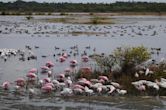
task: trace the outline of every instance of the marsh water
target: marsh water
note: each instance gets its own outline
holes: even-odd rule
[[[80,54],[86,51],[87,54],[90,55],[94,53],[109,55],[118,47],[125,46],[138,46],[142,45],[148,48],[153,54],[153,58],[157,60],[163,57],[166,57],[166,16],[114,16],[116,23],[114,24],[95,25],[89,24],[82,24],[54,23],[52,22],[50,23],[39,19],[50,18],[57,18],[61,16],[34,16],[34,20],[26,20],[25,16],[0,16],[0,48],[8,48],[19,49],[27,51],[25,48],[26,44],[31,47],[31,51],[37,56],[37,60],[28,60],[22,61],[18,60],[18,56],[13,56],[8,58],[6,62],[2,59],[0,59],[0,83],[7,80],[12,82],[16,80],[18,77],[22,77],[26,75],[28,71],[32,68],[36,68],[40,69],[40,66],[44,65],[46,61],[53,61],[55,64],[54,70],[54,74],[63,73],[65,68],[66,68],[70,65],[67,63],[61,63],[57,62],[58,58],[57,54],[65,50],[66,53],[71,51],[70,47],[74,46],[78,46],[79,50],[79,56],[72,56],[67,60],[77,59],[80,65],[78,66],[94,66],[93,63],[81,64],[80,58]],[[162,97],[111,97],[110,95],[110,100],[105,102],[97,101],[82,101],[80,98],[80,101],[75,101],[71,99],[65,100],[57,97],[35,98],[30,99],[28,96],[16,96],[12,94],[5,94],[1,90],[0,97],[0,109],[5,110],[31,110],[87,110],[120,110],[124,109],[141,110],[141,109],[148,110],[166,110],[166,99]],[[161,52],[152,51],[151,48],[161,48]],[[55,50],[55,46],[60,48],[59,50]],[[88,45],[89,49],[86,48]],[[40,48],[35,48],[37,46]],[[52,56],[55,54],[57,56]]]

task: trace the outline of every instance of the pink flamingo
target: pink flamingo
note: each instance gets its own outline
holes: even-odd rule
[[[75,94],[82,94],[83,92],[83,90],[79,88],[74,88],[73,91]]]
[[[51,92],[53,89],[54,88],[50,85],[45,85],[41,88],[42,90],[42,92],[47,93],[51,93]]]
[[[88,62],[89,60],[88,56],[82,56],[82,61],[84,62]]]
[[[49,60],[46,64],[46,66],[50,68],[54,66],[54,64],[50,61]]]
[[[104,84],[105,82],[105,80],[104,79],[100,79],[99,82],[100,83]]]
[[[30,80],[34,80],[38,77],[37,76],[35,73],[31,73],[31,72],[26,75]]]
[[[99,81],[101,79],[105,81],[108,81],[108,77],[106,76],[99,76]]]
[[[91,87],[89,86],[91,86],[91,82],[87,80],[79,80],[78,83],[79,84],[83,86]]]
[[[76,85],[73,85],[72,89],[73,87],[73,89],[78,88],[82,89],[83,91],[84,89],[84,87],[78,84],[74,84]]]
[[[108,94],[112,94],[116,89],[113,85],[109,85],[107,86],[109,90]]]
[[[57,76],[57,80],[60,82],[64,82],[65,76],[64,74],[60,74]]]
[[[61,56],[60,55],[59,60],[61,63],[65,61],[67,59],[65,57]]]
[[[50,82],[51,83],[47,83],[43,86],[50,86],[54,87],[54,84]]]
[[[5,90],[8,90],[10,85],[10,82],[6,81],[2,84],[2,88]]]
[[[71,60],[70,62],[70,66],[73,66],[71,67],[76,66],[77,66],[78,63],[77,60]]]
[[[46,66],[42,66],[41,68],[42,72],[47,72],[49,69],[50,68]]]
[[[29,73],[37,73],[39,71],[35,68],[31,68],[33,69],[30,69]]]
[[[17,86],[24,87],[25,86],[25,82],[26,82],[24,78],[19,78],[15,81]]]
[[[51,79],[49,78],[45,78],[43,79],[44,83],[44,84],[52,82],[51,81]]]

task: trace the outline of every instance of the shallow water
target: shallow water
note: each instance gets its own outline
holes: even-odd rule
[[[88,54],[89,55],[93,53],[93,49],[96,48],[96,53],[105,53],[108,55],[116,48],[122,46],[136,46],[143,45],[149,48],[161,48],[161,51],[159,55],[154,54],[152,58],[159,59],[162,57],[166,57],[166,48],[165,44],[166,40],[166,26],[165,17],[152,16],[144,17],[145,16],[129,17],[130,16],[123,17],[119,16],[115,17],[118,21],[118,24],[106,25],[95,25],[73,24],[51,23],[36,21],[26,21],[24,16],[0,16],[0,48],[8,48],[21,49],[25,50],[25,45],[28,45],[32,47],[32,51],[37,55],[37,60],[24,61],[19,61],[17,56],[15,57],[13,56],[5,62],[0,58],[0,82],[7,81],[5,80],[14,81],[19,77],[25,76],[29,69],[35,67],[39,69],[46,61],[50,60],[55,63],[54,72],[56,75],[64,71],[64,68],[68,67],[69,63],[68,62],[62,63],[56,62],[59,56],[53,57],[53,54],[56,54],[60,52],[64,49],[69,52],[71,46],[78,45],[80,55],[85,49]],[[45,109],[50,110],[54,109],[61,110],[86,110],[90,109],[99,110],[110,110],[133,109],[139,110],[143,109],[148,110],[164,110],[166,102],[165,99],[158,99],[151,97],[146,99],[141,97],[133,97],[135,98],[127,97],[123,100],[119,99],[112,100],[108,103],[104,103],[100,102],[91,103],[89,109],[89,103],[76,102],[66,101],[59,99],[55,98],[47,99],[30,99],[27,97],[18,97],[18,99],[14,96],[6,96],[0,95],[0,101],[1,109],[7,110],[10,109],[29,110],[27,109],[43,110]],[[74,34],[67,34],[73,31],[80,32],[96,32],[96,34],[80,34],[76,35]],[[72,56],[67,60],[76,59],[80,62],[80,56]],[[35,16],[35,19],[48,18],[48,16]],[[78,66],[95,66],[89,62],[88,64],[81,64]],[[89,46],[90,45],[91,49],[87,50],[84,46]],[[59,50],[54,49],[55,46],[62,48]],[[39,49],[35,49],[34,46],[39,46]],[[41,57],[42,55],[46,55],[46,58]],[[98,34],[98,32],[102,32],[104,34]],[[49,16],[52,17],[58,17],[56,16]],[[154,30],[156,32],[154,35]]]

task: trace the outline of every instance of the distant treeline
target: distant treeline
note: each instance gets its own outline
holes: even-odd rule
[[[4,13],[5,14],[4,12],[160,12],[166,12],[166,3],[157,3],[139,2],[118,2],[109,4],[105,4],[101,3],[100,4],[94,3],[89,3],[85,4],[81,3],[40,3],[32,1],[33,2],[27,2],[19,0],[18,0],[14,2],[10,2],[6,3],[0,2],[0,11]]]

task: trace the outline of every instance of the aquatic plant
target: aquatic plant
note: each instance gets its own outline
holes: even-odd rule
[[[122,47],[115,49],[113,55],[116,56],[116,60],[121,68],[121,73],[129,74],[135,72],[134,68],[138,65],[151,58],[150,52],[143,46],[139,46],[137,47]]]

